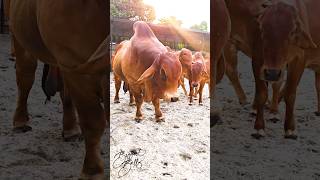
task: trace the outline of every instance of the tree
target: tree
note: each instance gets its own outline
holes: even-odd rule
[[[200,24],[196,24],[190,27],[190,29],[202,31],[208,31],[208,26],[206,21],[202,21]]]
[[[153,6],[147,5],[143,3],[143,0],[111,0],[110,3],[110,14],[112,18],[119,18],[133,20],[139,20],[148,22],[152,22],[155,18],[155,11]]]
[[[181,27],[180,26],[182,25],[182,21],[177,19],[177,18],[173,16],[168,16],[170,17],[164,17],[160,19],[159,20],[159,24],[166,25],[173,25]]]

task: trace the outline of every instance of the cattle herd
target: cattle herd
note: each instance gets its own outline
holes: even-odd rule
[[[176,51],[163,45],[157,38],[147,23],[140,21],[135,22],[133,26],[134,34],[131,38],[118,44],[112,56],[112,69],[114,73],[116,93],[114,99],[114,103],[119,103],[119,92],[123,81],[123,91],[129,91],[130,97],[129,105],[136,105],[135,121],[139,122],[144,118],[141,109],[143,102],[152,102],[155,109],[155,118],[156,122],[164,121],[164,115],[160,108],[160,99],[170,102],[178,101],[177,90],[180,85],[189,100],[189,104],[193,105],[194,97],[198,95],[198,104],[202,105],[202,92],[206,82],[209,86],[211,101],[213,101],[215,85],[220,82],[225,73],[232,83],[241,105],[248,104],[247,99],[239,81],[237,66],[237,52],[241,51],[252,59],[252,68],[255,80],[255,95],[253,103],[253,108],[256,112],[253,137],[258,139],[265,136],[265,128],[264,112],[265,106],[269,106],[269,110],[274,114],[278,113],[278,104],[283,98],[286,105],[284,125],[284,138],[297,139],[294,111],[297,87],[305,68],[311,68],[315,73],[315,83],[318,101],[318,109],[315,115],[320,116],[320,51],[318,47],[320,43],[319,0],[213,0],[211,4],[212,32],[211,36],[212,42],[211,46],[213,55],[211,61],[209,53],[199,52],[193,53],[186,48]],[[17,104],[13,119],[14,132],[26,132],[32,129],[29,125],[29,117],[27,107],[27,99],[34,80],[34,75],[37,65],[37,59],[51,65],[45,69],[44,90],[48,96],[53,95],[56,91],[60,91],[64,109],[63,124],[63,135],[66,140],[82,134],[85,141],[86,152],[81,175],[81,179],[101,179],[105,177],[103,162],[100,153],[100,141],[108,120],[106,95],[107,75],[109,56],[109,47],[107,39],[108,31],[107,27],[108,18],[106,14],[107,1],[103,0],[82,1],[77,3],[72,3],[62,0],[6,0],[7,14],[10,19],[10,30],[12,34],[12,56],[16,56],[16,72],[18,92]],[[268,85],[272,85],[273,93],[272,99],[268,105]],[[189,94],[184,84],[184,78],[189,80]]]

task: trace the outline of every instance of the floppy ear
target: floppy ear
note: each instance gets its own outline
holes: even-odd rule
[[[167,79],[166,71],[165,71],[163,67],[161,67],[160,72],[160,76],[162,80],[166,81]]]
[[[299,47],[303,49],[308,49],[317,48],[317,46],[313,41],[309,33],[306,32],[302,30],[301,31],[294,35],[294,43]]]
[[[317,45],[314,43],[312,38],[310,34],[308,21],[306,11],[307,13],[306,8],[302,1],[300,0],[296,0],[297,9],[296,24],[296,30],[297,31],[293,32],[293,38],[294,42],[297,46],[302,48],[304,49],[313,48],[317,48]]]
[[[152,78],[156,71],[156,67],[157,67],[159,63],[160,55],[159,55],[153,63],[140,77],[137,81],[136,83],[141,84],[145,82],[147,80],[151,78]]]

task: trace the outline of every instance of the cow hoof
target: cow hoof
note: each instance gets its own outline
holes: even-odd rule
[[[120,101],[118,100],[114,100],[115,105],[116,104],[120,103]]]
[[[315,111],[317,112],[314,112],[316,116],[320,116],[320,112],[319,111]]]
[[[16,61],[16,57],[10,56],[9,59],[11,61]]]
[[[156,122],[165,122],[165,120],[164,116],[160,116],[162,117],[156,117]]]
[[[171,99],[171,102],[176,102],[180,99],[177,97],[171,97],[170,101]]]
[[[271,118],[268,120],[274,123],[276,123],[281,120],[275,117],[273,118]]]
[[[79,180],[107,180],[107,178],[104,174],[92,175],[87,175],[83,173],[82,172],[79,178]]]
[[[192,103],[189,103],[190,106],[192,106]]]
[[[258,130],[256,131],[258,132],[251,134],[252,137],[259,140],[260,139],[264,137],[265,137],[265,133],[263,129]]]
[[[136,122],[140,123],[143,118],[143,116],[136,116],[135,119]]]
[[[18,133],[25,133],[32,130],[32,127],[27,125],[26,125],[19,127],[15,127],[13,130],[13,132]]]
[[[250,103],[245,100],[239,100],[239,102],[241,106],[245,106],[249,104]]]
[[[83,141],[84,137],[80,134],[76,135],[75,135],[67,137],[63,137],[63,138],[65,142],[76,142]]]
[[[204,106],[203,105],[202,101],[201,103],[199,103],[200,106]]]
[[[287,139],[291,139],[295,140],[299,137],[297,135],[292,132],[294,131],[288,130],[285,132],[284,138]]]
[[[257,115],[257,111],[255,110],[251,110],[250,112],[250,116],[253,117],[255,117]]]

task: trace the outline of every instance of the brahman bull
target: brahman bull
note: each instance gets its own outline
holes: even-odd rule
[[[288,0],[286,1],[278,0],[273,2],[259,18],[259,22],[261,30],[263,61],[263,65],[260,74],[261,79],[270,82],[276,82],[282,80],[285,68],[287,68],[287,77],[284,92],[284,98],[286,105],[285,121],[284,126],[285,134],[285,138],[289,138],[296,139],[294,115],[294,107],[297,87],[305,68],[310,68],[315,71],[316,79],[316,84],[318,99],[318,104],[320,99],[320,50],[318,46],[320,43],[320,35],[319,37],[320,25],[318,18],[320,14],[319,10],[320,6],[320,2],[317,0]],[[261,97],[261,106],[265,101],[265,97]],[[262,125],[263,117],[259,121]],[[259,127],[263,130],[264,126]]]
[[[164,119],[164,118],[160,109],[160,99],[164,99],[167,101],[176,101],[178,97],[175,97],[182,71],[181,64],[173,52],[168,52],[167,48],[158,40],[147,23],[140,21],[136,21],[133,26],[134,33],[129,42],[124,44],[123,57],[121,65],[123,74],[135,98],[137,108],[135,120],[139,122],[143,119],[141,108],[143,101],[150,102],[151,100],[155,108],[155,113],[156,121],[158,122]]]
[[[62,0],[11,0],[10,9],[10,25],[14,38],[14,42],[16,53],[16,70],[18,93],[17,107],[14,116],[13,121],[14,129],[19,130],[29,130],[32,128],[27,125],[29,121],[27,106],[27,101],[28,95],[34,81],[34,76],[37,65],[37,59],[49,64],[58,66],[63,77],[65,87],[68,91],[75,106],[78,114],[81,128],[85,143],[86,152],[83,166],[81,174],[81,179],[105,179],[103,163],[101,156],[100,142],[106,126],[106,118],[107,112],[101,104],[101,100],[104,99],[104,105],[108,108],[106,86],[108,68],[109,64],[106,60],[109,56],[109,46],[106,39],[109,31],[107,28],[109,21],[107,15],[107,1],[103,0],[66,1]],[[71,130],[77,129],[77,122],[70,118]]]

